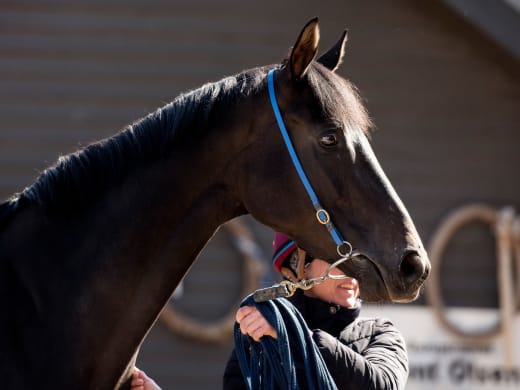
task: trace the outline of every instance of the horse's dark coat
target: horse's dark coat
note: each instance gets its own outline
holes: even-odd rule
[[[223,222],[248,212],[258,220],[295,238],[299,244],[314,255],[329,260],[336,259],[336,249],[324,228],[315,221],[313,208],[305,194],[281,140],[267,95],[266,67],[253,69],[187,93],[116,135],[58,160],[57,164],[43,172],[35,183],[0,206],[0,344],[0,374],[3,389],[110,389],[126,381],[139,345],[173,290],[210,237]],[[309,62],[315,55],[319,37],[316,19],[307,24],[288,59],[276,73],[277,99],[299,157],[323,204],[327,207],[337,227],[355,248],[368,256],[346,264],[345,271],[360,280],[364,299],[406,301],[415,298],[429,267],[423,247],[408,214],[377,163],[366,137],[371,122],[352,85],[317,62]],[[334,69],[341,60],[341,54],[332,54],[323,63]]]

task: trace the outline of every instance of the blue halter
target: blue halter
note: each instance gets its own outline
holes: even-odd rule
[[[276,98],[274,86],[274,73],[275,69],[271,69],[268,73],[268,88],[270,100],[279,128],[284,141],[294,166],[309,196],[316,211],[316,218],[320,224],[325,225],[337,247],[337,251],[340,256],[345,257],[349,256],[352,252],[352,248],[351,244],[344,240],[338,230],[331,221],[329,213],[322,207],[316,194],[304,171],[285,126]],[[342,253],[341,250],[342,246],[347,248],[347,253]]]

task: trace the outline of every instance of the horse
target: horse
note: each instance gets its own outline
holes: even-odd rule
[[[343,271],[359,280],[363,300],[408,302],[416,298],[430,269],[429,260],[409,214],[381,168],[368,142],[372,123],[355,87],[335,72],[344,55],[346,31],[331,49],[318,58],[319,23],[316,17],[305,24],[288,56],[279,64],[254,68],[187,92],[119,132],[62,158],[41,173],[35,182],[0,205],[0,291],[1,321],[0,374],[3,389],[94,389],[129,388],[129,382],[139,346],[175,288],[220,225],[247,212],[261,223],[288,235],[313,256],[334,262],[343,242],[362,254],[343,264]],[[323,208],[315,211],[283,140],[269,94],[274,94],[275,103],[288,132],[297,157]],[[329,236],[330,224],[346,239],[338,244]]]

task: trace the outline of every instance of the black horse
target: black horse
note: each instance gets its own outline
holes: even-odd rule
[[[0,380],[4,389],[104,389],[125,388],[140,344],[174,289],[220,224],[249,212],[259,221],[289,235],[314,256],[332,261],[338,258],[336,245],[318,220],[284,145],[269,99],[266,75],[273,67],[277,101],[303,168],[338,230],[362,256],[346,263],[344,271],[360,280],[364,300],[409,301],[415,299],[429,270],[428,259],[412,221],[377,162],[366,138],[371,122],[352,85],[334,73],[342,58],[346,34],[332,49],[314,62],[320,35],[316,18],[303,28],[287,60],[280,65],[256,68],[186,93],[117,134],[58,160],[24,191],[0,205]]]

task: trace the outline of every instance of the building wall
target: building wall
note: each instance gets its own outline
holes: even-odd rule
[[[153,1],[124,1],[8,0],[0,3],[0,198],[6,198],[33,182],[39,172],[63,154],[110,135],[184,91],[251,67],[277,62],[286,55],[305,22],[317,14],[321,19],[322,51],[334,43],[344,28],[349,28],[349,43],[341,74],[353,81],[359,88],[377,127],[373,134],[373,145],[382,165],[412,215],[424,241],[428,242],[443,216],[456,206],[475,201],[520,207],[519,158],[520,89],[518,65],[480,34],[441,6],[404,0],[390,2],[333,0],[325,2],[288,0],[254,3],[232,0]],[[232,344],[216,345],[198,342],[170,333],[159,321],[145,340],[138,363],[167,388],[199,389],[219,387],[221,372]],[[213,321],[233,308],[240,290],[241,260],[224,239],[217,238],[187,277],[181,307],[200,320]],[[443,269],[443,285],[448,303],[472,306],[478,301],[490,306],[496,305],[496,286],[492,239],[484,227],[466,233],[461,243],[453,246]],[[264,250],[264,258],[269,258],[271,231],[246,217],[245,221]]]

